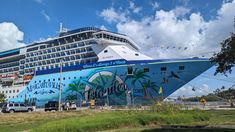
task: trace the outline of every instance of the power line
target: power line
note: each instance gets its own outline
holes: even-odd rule
[[[221,81],[223,81],[231,83],[235,83],[235,81],[228,80],[220,78],[213,77],[205,75],[201,75],[204,74],[203,72],[200,76],[205,78],[218,80]],[[186,72],[186,74],[189,74],[197,76],[197,75],[192,73]]]

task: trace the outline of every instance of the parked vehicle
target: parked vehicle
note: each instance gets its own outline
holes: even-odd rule
[[[21,103],[7,103],[3,105],[2,110],[3,113],[7,113],[22,112],[32,112],[34,110],[32,106],[26,106],[25,104]]]
[[[47,101],[49,102],[45,104],[45,109],[43,110],[48,111],[52,111],[53,110],[58,111],[59,108],[58,107],[59,103],[56,101]]]
[[[63,110],[76,110],[77,106],[75,102],[67,102],[62,105]]]

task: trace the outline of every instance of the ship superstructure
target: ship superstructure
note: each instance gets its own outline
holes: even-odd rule
[[[61,81],[59,77],[61,73],[61,68],[65,79],[62,82],[64,87],[69,87],[69,82],[66,82],[66,77],[69,79],[73,78],[74,79],[80,78],[86,86],[84,89],[83,95],[88,99],[90,97],[88,87],[91,87],[92,75],[100,76],[104,74],[105,78],[110,77],[114,74],[119,78],[119,84],[124,82],[131,83],[127,76],[132,76],[138,70],[143,70],[143,73],[150,74],[145,76],[150,77],[152,82],[156,83],[156,89],[161,85],[167,85],[167,83],[162,84],[162,80],[169,81],[169,76],[173,76],[173,79],[177,79],[177,76],[181,76],[187,65],[196,62],[205,67],[192,67],[188,66],[186,70],[195,70],[194,75],[186,75],[178,78],[179,79],[184,78],[185,83],[181,81],[176,82],[175,87],[171,90],[166,91],[165,97],[169,95],[183,85],[213,65],[208,60],[202,59],[191,59],[169,60],[155,60],[143,54],[139,50],[139,46],[131,39],[127,36],[122,34],[107,31],[96,28],[88,27],[70,31],[61,30],[59,36],[48,40],[33,43],[23,47],[2,52],[0,52],[0,92],[6,94],[8,100],[13,100],[31,98],[36,98],[40,102],[39,92],[44,100],[50,100],[45,97],[54,93],[54,100],[58,95],[58,91],[49,90],[53,84],[57,87]],[[146,91],[140,90],[144,81],[140,79],[142,82],[133,86],[126,84],[127,89],[132,89],[132,94],[134,93],[134,89],[139,89],[139,95],[142,91],[143,95],[150,91]],[[101,78],[100,83],[101,81],[105,86],[105,79]],[[117,74],[120,74],[124,77],[118,77]],[[84,76],[86,76],[87,80],[83,80]],[[158,77],[154,78],[158,73]],[[85,71],[90,73],[83,73]],[[81,74],[86,74],[88,75],[79,75]],[[40,80],[41,77],[45,79]],[[154,96],[157,96],[155,92]]]

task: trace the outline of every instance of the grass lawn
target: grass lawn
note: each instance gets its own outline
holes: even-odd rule
[[[58,112],[40,112],[24,113],[4,114],[0,114],[0,132],[27,131],[41,131],[39,132],[48,131],[54,131],[58,132],[63,131],[107,131],[111,130],[118,131],[139,131],[146,130],[148,128],[159,128],[163,125],[194,125],[227,126],[235,126],[235,111],[178,111],[168,112],[146,111],[113,111],[91,110],[86,110],[82,111]]]

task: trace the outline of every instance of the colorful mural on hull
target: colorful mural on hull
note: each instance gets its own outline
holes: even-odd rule
[[[62,80],[60,80],[60,73],[46,74],[44,75],[34,76],[30,83],[26,86],[24,90],[20,91],[18,98],[12,99],[8,101],[20,102],[24,102],[26,100],[29,102],[35,101],[37,106],[42,107],[49,101],[58,101],[60,83],[62,87],[62,102],[71,101],[71,100],[75,101],[80,106],[83,102],[87,102],[94,99],[96,100],[96,105],[126,105],[139,104],[137,105],[149,104],[158,99],[167,97],[179,88],[212,66],[212,64],[208,61],[190,61],[188,62],[179,62],[160,64],[161,63],[142,64],[128,65],[124,65],[105,67],[95,68],[73,71],[66,72],[62,72]]]

